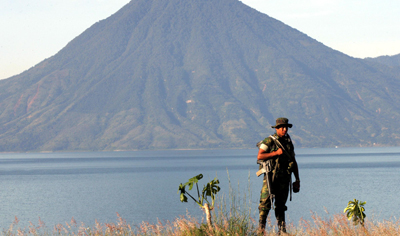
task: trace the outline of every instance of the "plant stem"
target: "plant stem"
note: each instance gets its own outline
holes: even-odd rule
[[[188,193],[188,196],[192,198],[196,203],[201,204],[199,202],[186,191],[185,192],[187,195]]]
[[[205,202],[204,207],[206,215],[207,224],[208,224],[210,230],[212,230],[212,221],[210,211],[209,205],[210,204],[206,203]]]

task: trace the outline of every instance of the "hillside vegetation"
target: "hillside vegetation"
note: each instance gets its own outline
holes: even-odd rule
[[[19,75],[0,81],[0,151],[63,151],[228,148],[253,148],[258,141],[274,131],[270,128],[277,117],[286,116],[294,126],[290,133],[297,147],[369,146],[400,145],[400,127],[396,125],[400,111],[400,74],[398,69],[378,62],[353,58],[330,48],[283,23],[251,8],[236,0],[133,0],[109,18],[98,22],[74,39],[55,55]]]

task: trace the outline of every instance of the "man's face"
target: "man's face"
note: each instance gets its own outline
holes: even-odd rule
[[[282,127],[276,128],[276,132],[279,137],[282,137],[286,135],[288,130],[288,127],[284,126],[280,126]]]

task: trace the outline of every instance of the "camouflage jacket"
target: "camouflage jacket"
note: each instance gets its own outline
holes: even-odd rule
[[[285,178],[290,177],[294,163],[287,155],[283,154],[272,159],[272,165],[273,179],[278,178]],[[280,142],[285,149],[291,156],[293,159],[294,155],[294,147],[290,137],[288,134],[281,138],[275,133],[273,136]],[[279,147],[270,136],[263,140],[260,147],[267,152],[270,153],[279,149]]]

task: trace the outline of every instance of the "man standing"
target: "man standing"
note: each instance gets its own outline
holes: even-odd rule
[[[300,188],[300,181],[297,163],[295,158],[294,147],[290,137],[287,133],[292,126],[287,118],[281,117],[276,120],[276,125],[271,127],[276,129],[276,133],[264,139],[260,144],[257,159],[265,161],[271,160],[271,172],[264,175],[263,186],[261,192],[259,208],[259,227],[261,232],[264,232],[268,214],[271,208],[271,197],[268,188],[268,174],[270,179],[271,189],[271,195],[275,195],[275,215],[277,220],[279,232],[286,232],[285,221],[285,212],[287,209],[286,204],[289,192],[289,187],[291,183],[291,173],[293,172],[296,180],[293,184],[293,191],[298,192]]]

